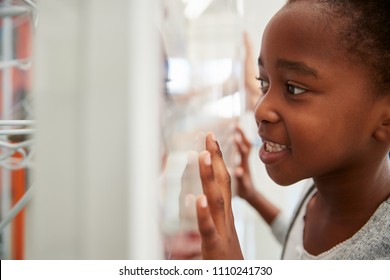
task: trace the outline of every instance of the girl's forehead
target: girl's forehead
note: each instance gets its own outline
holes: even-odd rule
[[[340,24],[331,21],[328,16],[324,14],[323,8],[319,7],[319,4],[315,4],[306,2],[301,2],[284,8],[273,17],[267,26],[263,36],[260,58],[266,64],[267,59],[274,57],[291,58],[298,61],[312,61],[316,64],[321,62],[326,63],[338,61],[342,61],[347,62],[345,58],[347,51],[343,49],[338,39]]]

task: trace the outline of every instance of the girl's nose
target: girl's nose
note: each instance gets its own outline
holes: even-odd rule
[[[280,119],[279,114],[278,114],[276,109],[277,107],[277,103],[275,99],[271,94],[269,91],[268,93],[262,96],[256,105],[254,110],[256,122],[257,124],[264,123],[277,123]]]

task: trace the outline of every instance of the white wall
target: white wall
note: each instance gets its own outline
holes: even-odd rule
[[[261,40],[263,32],[268,22],[272,17],[284,4],[287,0],[243,0],[244,6],[244,16],[243,21],[244,29],[249,33],[250,37],[253,42],[254,50],[256,57],[260,51]],[[257,57],[255,62],[257,64]]]
[[[157,102],[149,102],[158,99],[159,72],[156,63],[160,58],[157,30],[154,25],[154,0],[136,1],[118,0],[114,2],[99,0],[39,1],[39,21],[35,39],[36,45],[36,58],[34,62],[34,93],[37,129],[36,140],[36,160],[33,197],[26,211],[26,259],[157,259],[160,255],[157,225],[157,205],[147,201],[156,201],[155,180],[157,176],[158,163],[155,159],[157,154],[158,134]],[[144,46],[148,46],[148,50],[144,51]]]

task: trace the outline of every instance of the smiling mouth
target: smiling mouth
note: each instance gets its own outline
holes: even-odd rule
[[[267,141],[265,141],[264,144],[264,148],[266,152],[272,153],[285,151],[286,150],[290,148],[286,145],[284,145]]]

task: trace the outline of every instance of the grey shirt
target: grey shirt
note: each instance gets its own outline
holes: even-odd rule
[[[277,217],[271,226],[273,231],[279,240],[283,237],[285,241],[282,255],[282,259],[340,259],[349,260],[358,259],[362,260],[383,259],[390,259],[390,197],[380,205],[364,226],[350,238],[333,247],[333,248],[316,256],[310,254],[303,248],[303,239],[304,219],[307,203],[316,191],[315,188],[311,188],[306,194],[296,211],[288,228],[284,217]]]

